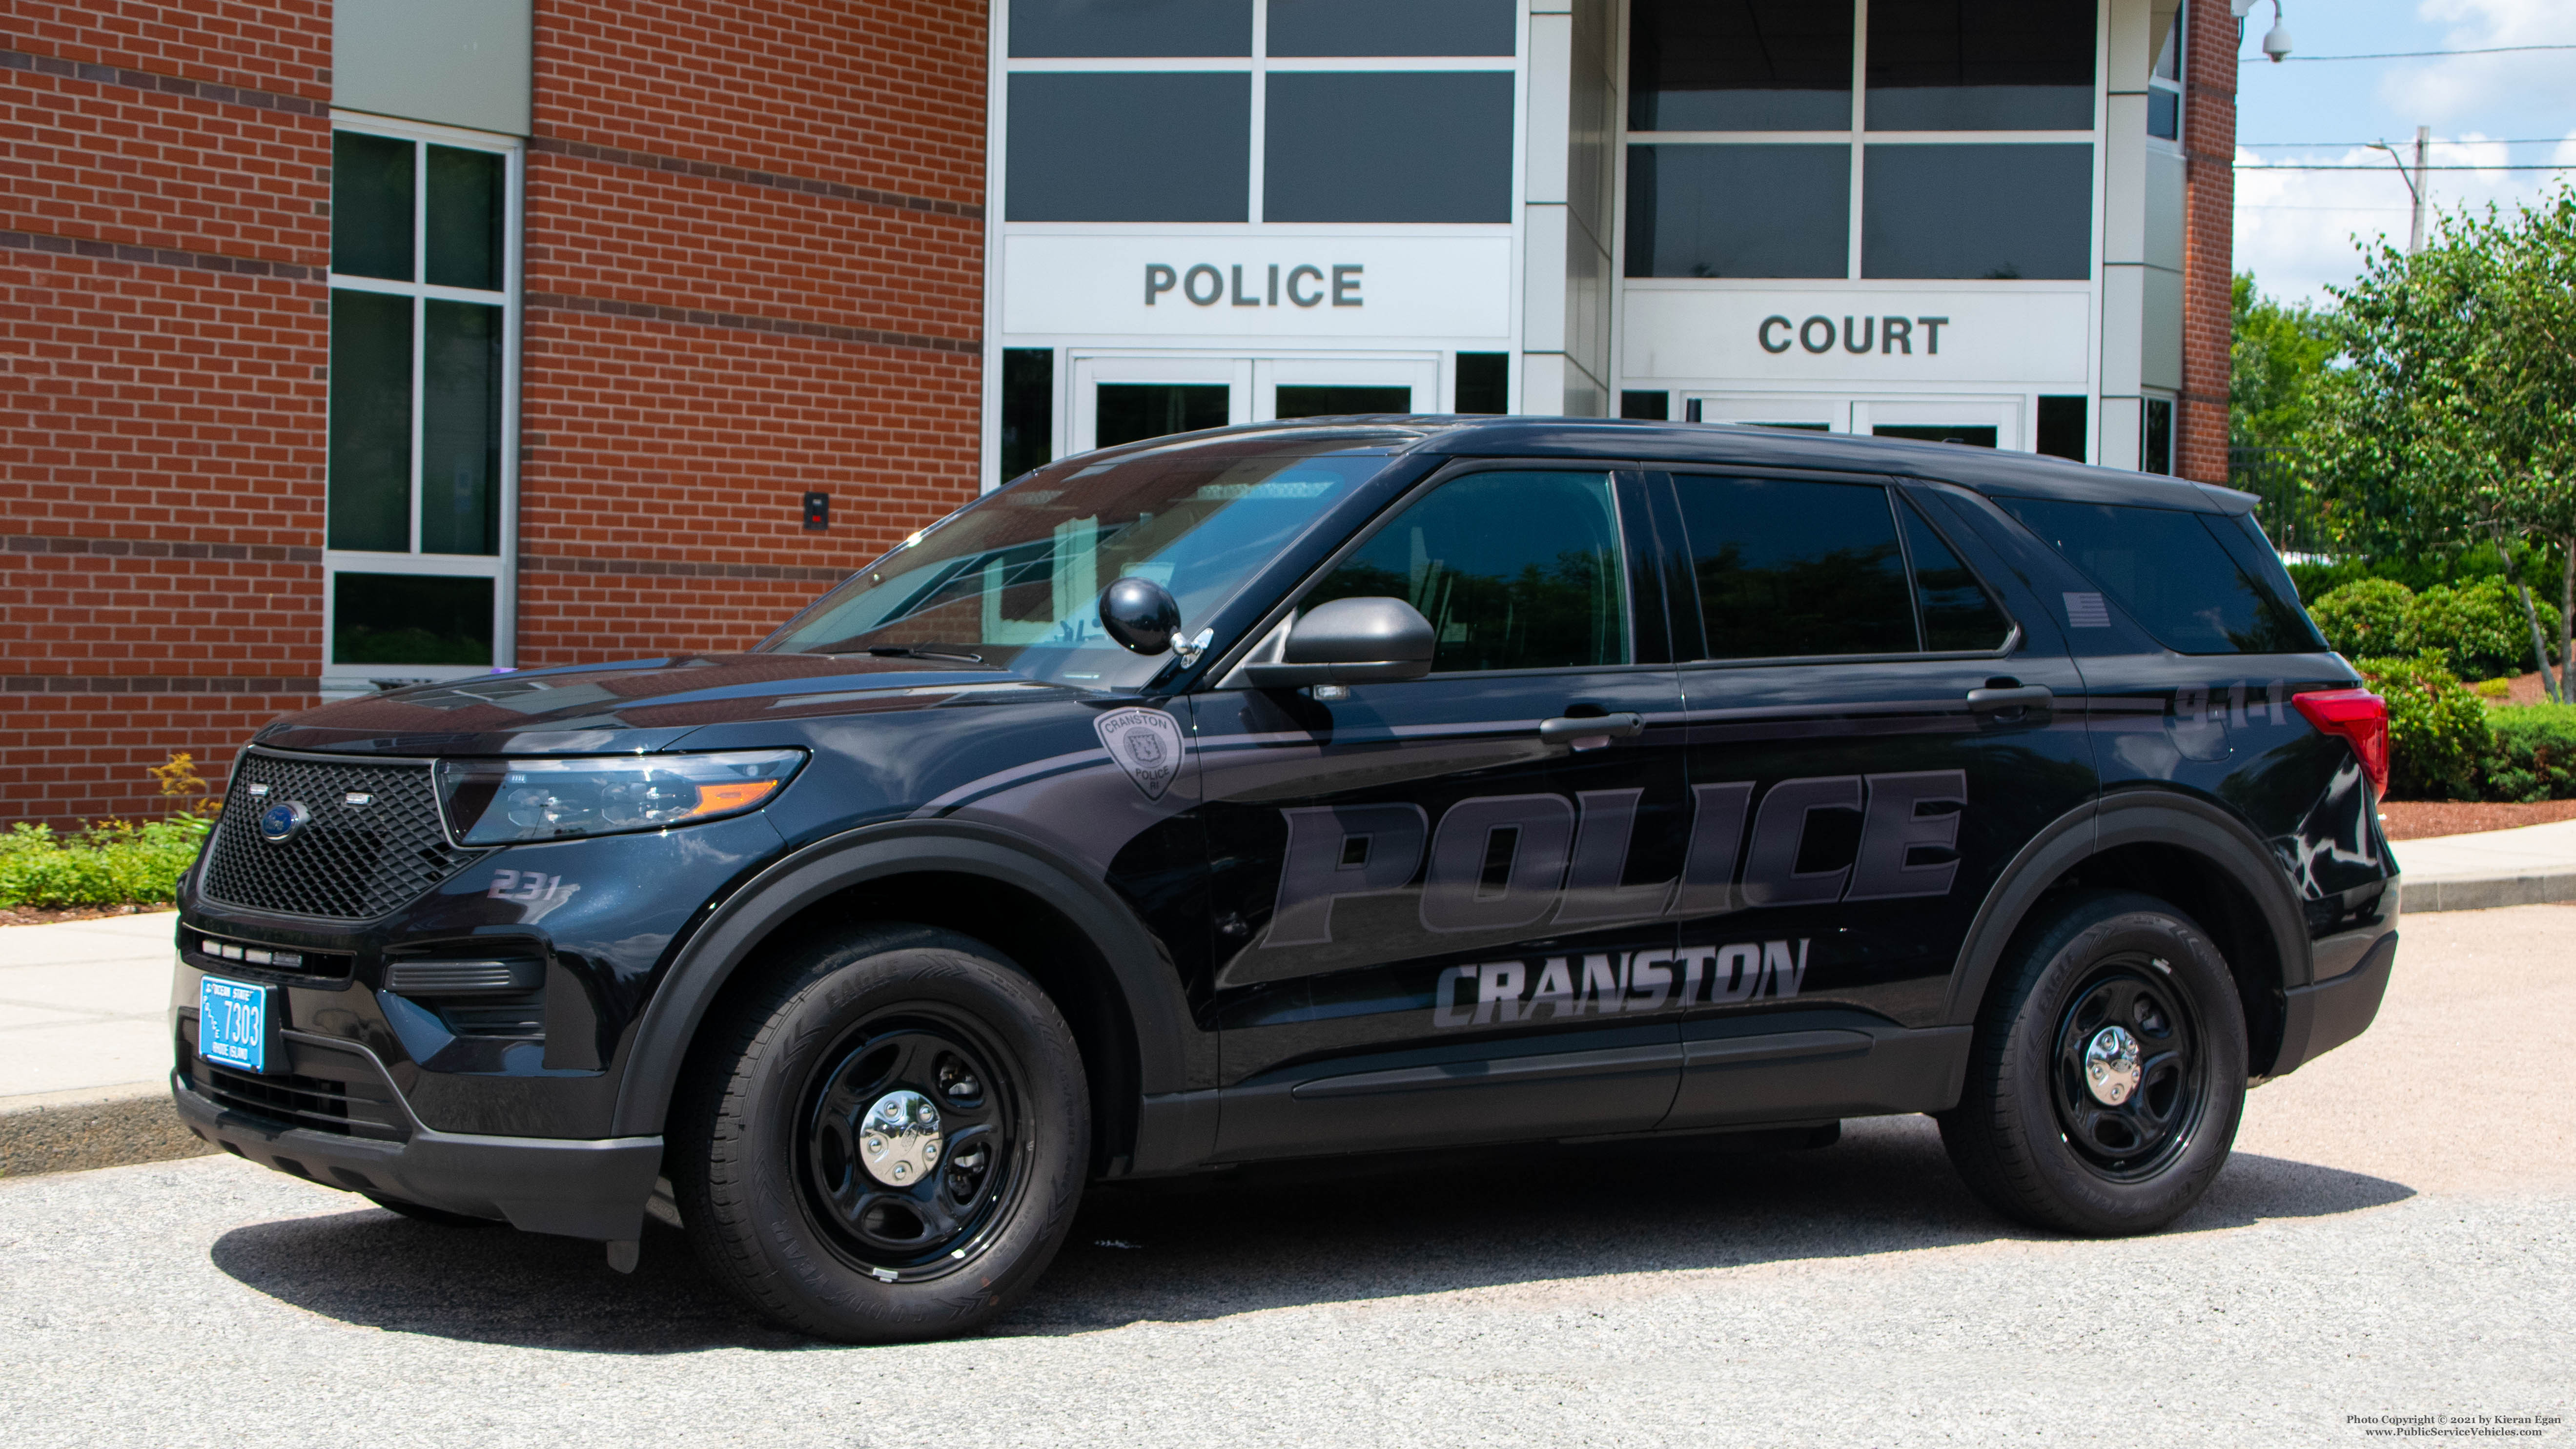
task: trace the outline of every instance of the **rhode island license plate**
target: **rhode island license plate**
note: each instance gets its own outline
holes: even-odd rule
[[[270,1045],[273,1032],[273,988],[205,976],[201,980],[198,1052],[204,1060],[256,1073],[266,1073],[270,1064]]]

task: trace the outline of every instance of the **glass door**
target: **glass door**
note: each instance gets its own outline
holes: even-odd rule
[[[1920,400],[1858,401],[1852,405],[1854,431],[1880,436],[2027,451],[2022,424],[2022,400],[2008,397],[1964,397]]]
[[[1444,411],[1436,358],[1299,357],[1261,360],[1254,364],[1254,420]]]
[[[1252,420],[1252,363],[1228,356],[1075,355],[1071,361],[1070,453]]]
[[[1684,393],[1680,420],[1733,423],[1807,431],[1849,432],[1852,407],[1846,399],[1811,395],[1707,394]]]

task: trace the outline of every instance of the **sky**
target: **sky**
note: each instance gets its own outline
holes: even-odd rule
[[[2428,164],[2483,168],[2428,173],[2428,206],[2439,211],[2536,200],[2576,172],[2503,171],[2498,166],[2556,163],[2576,167],[2576,49],[2381,61],[2265,61],[2259,44],[2273,23],[2273,0],[2261,0],[2245,19],[2239,73],[2235,269],[2253,272],[2260,290],[2286,300],[2329,304],[2326,285],[2351,281],[2362,265],[2355,238],[2407,241],[2410,192],[2387,157],[2365,143],[2386,140],[2410,156],[2416,126],[2432,128]],[[2297,57],[2559,43],[2576,45],[2576,0],[2279,0]],[[2283,163],[2373,165],[2364,171],[2293,171]]]

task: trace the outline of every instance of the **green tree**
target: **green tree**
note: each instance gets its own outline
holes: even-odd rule
[[[2331,529],[2344,544],[2375,554],[2408,554],[2489,540],[2502,552],[2552,698],[2566,701],[2569,634],[2576,625],[2576,191],[2564,185],[2542,205],[2445,216],[2421,253],[2411,256],[2384,241],[2367,250],[2364,271],[2350,287],[2331,288],[2339,304],[2331,319],[2338,355],[2315,389],[2315,410],[2299,437]],[[2512,543],[2553,544],[2560,560],[2557,648],[2550,648]]]
[[[2250,272],[2233,276],[2230,396],[2230,447],[2293,447],[2312,416],[2317,384],[2337,350],[2330,319],[2304,305],[2287,305],[2260,292]]]

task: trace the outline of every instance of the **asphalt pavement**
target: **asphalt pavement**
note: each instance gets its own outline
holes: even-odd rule
[[[12,1445],[995,1445],[1908,1444],[2327,1445],[2366,1442],[2372,1416],[2566,1416],[2576,1378],[2576,1102],[2560,1081],[2558,1044],[2576,1004],[2576,907],[2536,906],[2413,918],[2386,1011],[2365,1038],[2254,1094],[2236,1156],[2204,1203],[2166,1235],[2111,1243],[2057,1239],[1998,1223],[1960,1188],[1925,1118],[1855,1123],[1831,1149],[1759,1156],[1673,1142],[1275,1175],[1187,1190],[1098,1192],[1035,1298],[980,1338],[879,1350],[813,1345],[769,1328],[714,1297],[675,1233],[655,1231],[632,1278],[608,1272],[595,1244],[411,1223],[350,1197],[218,1157],[0,1181],[0,1415]],[[2518,1442],[2567,1443],[2564,1421],[2470,1427],[2539,1430]]]

